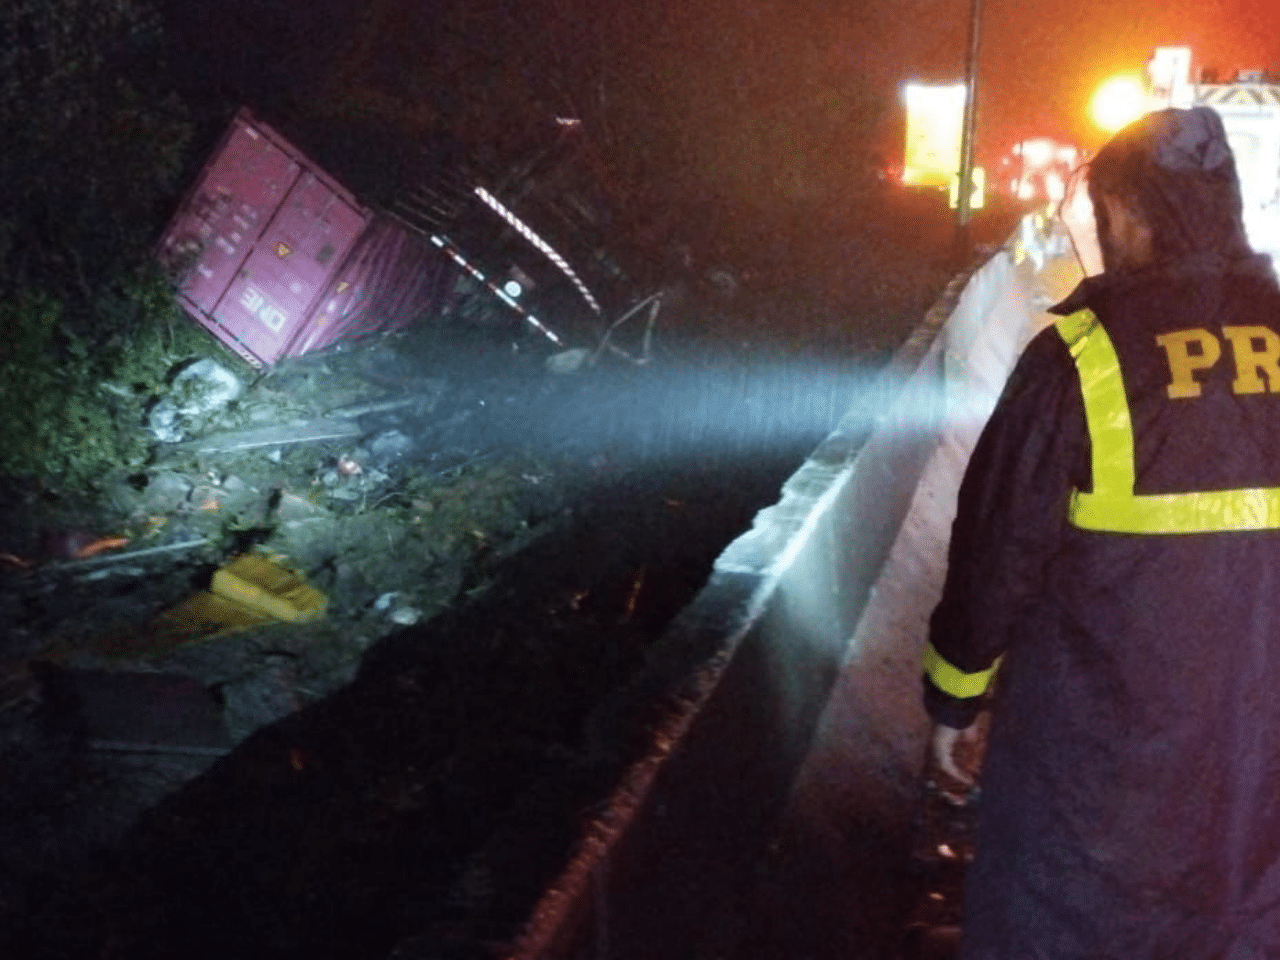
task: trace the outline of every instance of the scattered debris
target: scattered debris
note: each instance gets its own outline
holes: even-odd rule
[[[190,478],[178,471],[159,468],[135,476],[131,484],[139,493],[138,508],[151,516],[167,514],[183,508],[187,505],[194,485]]]
[[[82,530],[68,529],[45,530],[41,537],[41,546],[44,557],[57,560],[81,560],[93,557],[101,553],[127,545],[130,539],[122,537],[102,537]]]
[[[404,626],[410,626],[419,622],[422,618],[422,612],[413,607],[403,606],[394,609],[388,617],[393,623]]]
[[[575,348],[551,355],[544,363],[549,373],[560,375],[574,373],[581,369],[588,363],[593,352],[585,348]]]
[[[653,331],[663,302],[663,292],[658,292],[642,299],[627,310],[608,327],[592,359],[593,363],[597,361],[602,353],[607,350],[638,365],[648,363],[651,357]],[[640,314],[648,308],[640,340],[638,354],[633,354],[620,347],[612,340],[616,331],[634,317]]]
[[[220,756],[230,751],[233,745],[222,718],[221,707],[206,688],[190,676],[181,673],[98,670],[47,667],[40,672],[41,699],[61,714],[52,721],[82,730],[86,746],[91,750],[172,753]]]
[[[398,429],[392,429],[379,434],[372,438],[368,443],[368,449],[371,456],[384,467],[412,451],[415,445],[414,441]]]
[[[168,397],[160,400],[151,409],[148,422],[152,432],[160,442],[177,443],[204,418],[224,408],[242,394],[243,386],[234,373],[211,359],[203,358],[182,369],[173,379]]]
[[[131,538],[118,536],[103,537],[82,530],[70,529],[45,530],[40,537],[40,556],[34,559],[9,552],[0,553],[0,565],[22,570],[31,570],[43,564],[67,566],[64,561],[86,561],[128,545]]]
[[[434,402],[434,397],[429,397],[425,395],[417,395],[408,397],[351,405],[329,411],[328,415],[335,418],[353,419],[359,417],[377,413],[386,413],[403,409],[403,408],[428,402]]]
[[[174,446],[170,452],[177,453],[224,453],[359,436],[363,432],[358,423],[352,420],[323,418],[311,421],[287,425],[252,428],[200,437]]]
[[[390,591],[379,596],[373,605],[375,611],[385,614],[388,620],[396,624],[404,626],[410,626],[419,622],[423,617],[423,612],[414,607],[401,602],[399,591]]]
[[[194,539],[105,556],[91,555],[74,562],[50,564],[48,568],[56,570],[72,570],[118,563],[166,554],[189,551],[208,544],[207,538],[201,537]]]

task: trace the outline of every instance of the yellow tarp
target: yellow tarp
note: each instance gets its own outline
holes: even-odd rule
[[[287,622],[307,622],[323,616],[327,605],[327,597],[306,584],[296,575],[264,557],[250,554],[242,556],[215,573],[212,579],[211,592],[276,620]]]
[[[153,621],[151,633],[172,642],[198,639],[231,630],[280,622],[300,623],[322,618],[327,608],[327,597],[293,573],[266,557],[249,554],[237,558],[214,574],[209,590],[198,592],[177,606],[161,614]]]

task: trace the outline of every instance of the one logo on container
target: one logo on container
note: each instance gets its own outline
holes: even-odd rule
[[[274,332],[279,333],[287,320],[286,314],[272,303],[264,294],[252,286],[246,286],[241,294],[239,302],[243,307],[269,329]]]

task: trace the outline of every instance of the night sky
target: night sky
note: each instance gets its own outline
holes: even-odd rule
[[[420,144],[441,131],[497,153],[550,134],[555,115],[576,115],[605,154],[623,191],[641,183],[734,202],[837,203],[875,170],[901,161],[903,126],[901,85],[910,80],[945,82],[963,79],[971,0],[646,0],[640,3],[575,0],[232,0],[213,6],[166,0],[176,65],[186,72],[186,92],[216,93],[228,110],[243,102],[330,157],[326,136],[362,142],[371,125],[395,130],[393,141]],[[1226,77],[1239,69],[1280,68],[1280,2],[1273,0],[983,0],[977,159],[988,166],[1024,136],[1055,135],[1092,150],[1103,138],[1087,119],[1088,99],[1101,81],[1118,72],[1140,72],[1156,45],[1189,44],[1197,65],[1215,67]]]
[[[1074,137],[1081,146],[1095,148],[1103,136],[1086,121],[1088,99],[1103,80],[1116,73],[1141,71],[1154,47],[1165,45],[1191,46],[1194,64],[1215,68],[1226,78],[1243,69],[1280,69],[1280,4],[1273,0],[1142,0],[1122,4],[1107,0],[985,0],[983,5],[982,116],[986,133],[997,142],[1042,132]],[[913,7],[925,11],[932,5],[926,0],[905,0]],[[948,0],[947,8],[960,9],[966,4]]]
[[[1072,137],[1085,146],[1096,146],[1101,135],[1087,121],[1087,102],[1098,84],[1115,73],[1141,71],[1155,46],[1190,45],[1197,65],[1217,68],[1225,77],[1240,69],[1280,68],[1280,3],[1275,0],[1061,0],[982,0],[979,120],[983,146],[994,150],[1024,137],[1045,134]],[[704,0],[671,29],[691,51],[702,45],[713,85],[724,86],[728,58],[715,51],[745,48],[775,53],[777,93],[804,110],[803,81],[816,74],[836,88],[893,91],[909,80],[947,81],[963,79],[971,7],[969,0],[881,0],[875,3],[846,0],[799,0],[743,3],[732,0]]]

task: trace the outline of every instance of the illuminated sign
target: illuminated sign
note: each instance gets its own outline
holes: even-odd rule
[[[906,142],[903,181],[907,185],[948,187],[960,168],[966,86],[962,84],[934,85],[913,83],[906,85],[904,92],[906,107]]]

